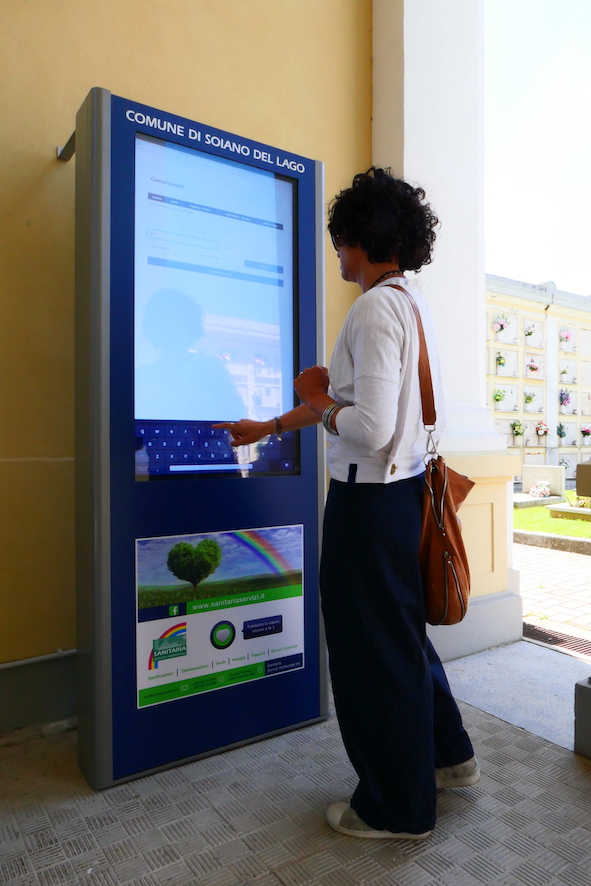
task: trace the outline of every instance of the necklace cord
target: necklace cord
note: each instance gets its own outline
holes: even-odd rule
[[[370,289],[374,288],[378,283],[387,278],[396,276],[399,277],[404,277],[405,275],[403,271],[399,271],[393,270],[395,271],[387,271],[380,276],[373,282],[369,288]]]

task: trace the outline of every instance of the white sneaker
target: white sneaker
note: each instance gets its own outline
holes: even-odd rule
[[[464,787],[475,785],[479,780],[481,775],[476,757],[472,758],[460,764],[435,770],[436,776],[436,785],[437,789]]]
[[[420,834],[404,833],[395,833],[384,830],[375,830],[363,822],[349,804],[342,802],[335,802],[328,807],[326,814],[326,819],[329,825],[337,831],[344,834],[358,838],[379,839],[420,840],[424,840],[430,835],[431,831]]]

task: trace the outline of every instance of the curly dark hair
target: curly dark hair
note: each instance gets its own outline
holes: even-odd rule
[[[439,224],[439,220],[425,199],[425,192],[421,187],[414,188],[406,182],[393,176],[390,168],[383,169],[371,166],[365,173],[358,174],[353,178],[352,186],[340,192],[330,204],[328,228],[335,245],[358,246],[366,252],[370,263],[383,263],[397,259],[401,270],[417,270],[432,261],[432,251],[436,235],[434,230]]]

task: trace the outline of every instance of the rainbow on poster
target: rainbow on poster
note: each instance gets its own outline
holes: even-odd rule
[[[254,530],[244,530],[227,533],[227,534],[252,552],[277,574],[282,574],[291,571],[292,567],[283,555],[266,539],[258,532]]]
[[[179,637],[184,634],[186,635],[187,626],[186,622],[184,622],[173,626],[160,635],[159,639],[165,639],[171,637]],[[154,662],[154,656],[153,651],[151,651],[148,662],[148,669],[152,670],[158,668],[158,662]]]

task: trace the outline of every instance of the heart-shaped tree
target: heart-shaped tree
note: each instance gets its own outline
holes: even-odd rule
[[[222,549],[217,541],[210,539],[205,539],[195,546],[185,542],[180,542],[173,546],[168,554],[167,561],[168,568],[177,579],[190,582],[196,592],[197,585],[216,570],[220,564],[222,557]]]

